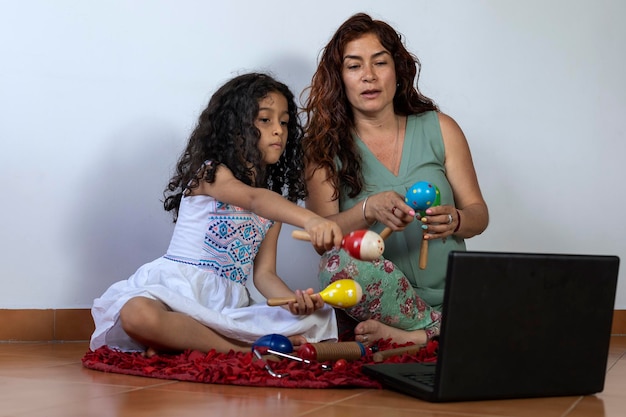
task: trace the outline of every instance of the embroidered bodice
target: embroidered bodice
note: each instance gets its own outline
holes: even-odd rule
[[[209,196],[203,195],[184,196],[180,204],[177,222],[169,247],[165,256],[168,259],[198,266],[200,268],[213,270],[221,277],[243,284],[252,273],[254,259],[267,232],[274,222],[238,207],[220,202]]]

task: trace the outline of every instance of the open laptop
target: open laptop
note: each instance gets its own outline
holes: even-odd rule
[[[484,400],[535,397],[584,395],[601,392],[604,386],[620,258],[613,256],[482,252],[450,252],[448,264],[441,330],[436,364],[414,363],[385,363],[365,365],[362,372],[381,381],[384,387],[425,400],[434,402]],[[428,379],[428,383],[416,381],[416,376]]]

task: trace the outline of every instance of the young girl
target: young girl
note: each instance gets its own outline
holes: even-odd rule
[[[96,327],[89,346],[93,350],[104,345],[125,351],[145,351],[149,355],[165,350],[249,351],[251,344],[263,335],[276,333],[288,336],[294,345],[337,338],[335,314],[312,289],[292,291],[276,274],[277,242],[282,221],[303,228],[310,234],[312,243],[329,248],[340,246],[342,235],[339,226],[294,203],[306,195],[301,166],[302,157],[300,143],[302,132],[293,95],[288,87],[267,75],[253,73],[235,77],[216,92],[203,112],[164,194],[164,209],[172,212],[176,224],[167,254],[139,268],[129,279],[115,283],[99,298],[94,301],[92,312]],[[245,286],[247,279],[252,276],[257,290],[265,297],[292,297],[297,300],[284,307],[272,307],[253,303]]]

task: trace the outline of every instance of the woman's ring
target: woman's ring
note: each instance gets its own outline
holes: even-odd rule
[[[362,338],[362,342],[366,342],[365,343],[368,341],[368,337],[367,335],[363,335]]]
[[[451,214],[448,214],[448,220],[447,224],[452,224],[453,222],[453,218]]]

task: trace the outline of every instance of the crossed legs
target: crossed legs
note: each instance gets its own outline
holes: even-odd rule
[[[218,352],[227,353],[232,350],[239,352],[250,352],[251,345],[224,336],[183,313],[175,312],[168,308],[163,302],[145,297],[134,297],[125,304],[120,311],[120,320],[123,330],[134,340],[146,346],[146,354],[150,356],[160,351],[180,351],[188,349],[206,352],[214,349]],[[307,342],[303,336],[296,335],[288,337],[295,347]]]
[[[238,351],[249,351],[250,345],[225,337],[185,314],[172,311],[161,301],[143,297],[134,297],[125,304],[120,311],[120,320],[122,328],[132,338],[147,347],[146,354],[152,354],[161,351],[181,351],[186,349],[197,350],[205,352],[214,349],[219,352],[226,353],[231,350]]]

